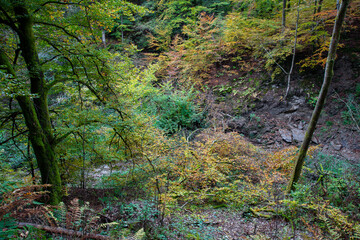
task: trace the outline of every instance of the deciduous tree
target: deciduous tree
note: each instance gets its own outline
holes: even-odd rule
[[[304,140],[300,149],[290,181],[286,192],[290,192],[295,189],[294,185],[299,179],[306,155],[318,120],[326,99],[327,94],[333,75],[333,69],[336,55],[336,51],[340,36],[341,28],[344,21],[346,10],[349,4],[350,0],[343,0],[340,9],[336,18],[333,31],[327,59],[323,84],[320,92],[319,97],[311,118]]]
[[[66,83],[73,87],[79,84],[86,87],[97,99],[97,101],[104,104],[111,96],[109,83],[110,70],[105,49],[101,49],[101,30],[110,29],[114,24],[113,20],[121,9],[141,10],[134,5],[123,1],[46,1],[42,0],[28,1],[0,0],[0,27],[2,31],[0,45],[1,85],[5,86],[2,93],[2,105],[7,105],[11,108],[19,107],[18,112],[22,114],[29,134],[29,138],[40,170],[43,184],[51,184],[50,193],[50,200],[54,205],[60,201],[62,195],[60,174],[56,154],[56,146],[71,134],[74,130],[62,131],[57,131],[53,116],[49,112],[49,98],[56,86]],[[16,99],[18,104],[16,107],[11,100]],[[116,110],[120,115],[122,111]],[[10,118],[4,117],[5,121]]]

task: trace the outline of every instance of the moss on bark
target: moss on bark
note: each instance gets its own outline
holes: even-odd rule
[[[327,94],[333,75],[333,70],[335,59],[337,46],[339,41],[341,29],[343,24],[346,12],[347,7],[349,4],[350,0],[343,0],[342,4],[335,21],[333,32],[328,55],[323,84],[321,89],[317,103],[314,110],[306,133],[301,147],[299,153],[291,178],[288,185],[287,192],[289,193],[295,189],[294,184],[298,182],[308,149],[310,145],[312,137],[325,102]]]
[[[45,79],[38,57],[33,30],[33,22],[31,16],[24,3],[20,2],[13,2],[13,8],[17,24],[16,28],[12,29],[19,35],[21,53],[25,61],[29,73],[30,81],[30,93],[37,95],[33,99],[27,94],[18,94],[16,97],[22,111],[29,134],[31,145],[34,151],[41,174],[42,184],[51,184],[50,191],[50,204],[56,204],[61,201],[62,193],[61,181],[58,163],[55,156],[55,147],[48,107],[47,97],[48,97]],[[15,78],[16,74],[6,54],[0,48],[0,65],[5,66],[5,70]]]

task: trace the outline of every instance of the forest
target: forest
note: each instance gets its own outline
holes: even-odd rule
[[[157,239],[167,240],[197,239],[201,240],[236,239],[360,239],[360,0],[67,0],[0,0],[0,239],[128,239],[134,240]]]

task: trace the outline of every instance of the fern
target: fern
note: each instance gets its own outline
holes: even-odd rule
[[[75,198],[72,200],[71,201],[69,207],[68,205],[68,210],[66,216],[66,228],[78,230],[77,227],[77,221],[78,223],[81,219],[81,214],[79,202],[79,199]]]
[[[18,188],[11,192],[4,194],[3,199],[0,205],[0,220],[2,220],[3,216],[10,213],[11,216],[16,217],[29,217],[30,212],[36,214],[35,216],[30,216],[30,217],[41,216],[43,217],[42,214],[46,214],[50,210],[46,207],[41,205],[34,205],[37,211],[33,211],[34,207],[30,207],[38,200],[45,197],[49,192],[43,189],[51,186],[47,184],[42,185],[32,185]]]
[[[62,202],[61,201],[55,210],[53,216],[54,214],[54,219],[55,219],[58,226],[61,227],[66,227],[66,222],[67,210],[65,204]]]

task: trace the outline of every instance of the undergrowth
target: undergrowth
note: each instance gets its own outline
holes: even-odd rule
[[[208,129],[198,133],[191,142],[179,134],[169,138],[165,136],[158,138],[149,149],[144,149],[143,158],[123,169],[102,177],[97,187],[112,189],[113,194],[102,199],[101,210],[96,210],[88,203],[74,199],[66,204],[61,204],[55,208],[41,204],[37,200],[47,194],[36,186],[23,187],[2,196],[0,226],[6,230],[1,233],[5,237],[16,238],[24,233],[17,228],[16,221],[30,221],[35,220],[43,225],[72,230],[75,237],[84,236],[108,236],[112,239],[120,238],[157,239],[215,239],[223,233],[220,227],[210,222],[206,222],[201,214],[202,209],[213,211],[222,208],[241,212],[243,218],[247,217],[272,220],[283,219],[293,231],[308,239],[356,239],[360,238],[359,212],[360,198],[359,167],[352,163],[320,153],[317,147],[311,147],[301,180],[291,194],[286,196],[284,193],[298,150],[295,146],[276,151],[266,151],[250,143],[237,133],[225,133]],[[263,233],[255,233],[254,237],[266,239],[267,235]],[[145,194],[135,196],[130,191],[139,191]],[[282,233],[284,238],[290,234],[288,230]],[[55,236],[59,233],[49,231],[51,236]],[[37,234],[34,227],[30,234]],[[200,215],[192,214],[200,211]]]

